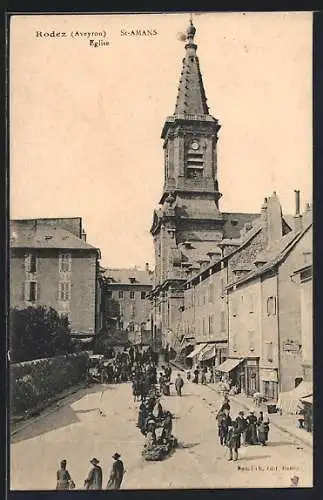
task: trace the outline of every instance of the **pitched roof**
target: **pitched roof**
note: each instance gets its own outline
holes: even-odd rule
[[[73,249],[80,249],[98,251],[97,249],[68,231],[59,227],[51,225],[39,221],[34,225],[32,227],[28,221],[14,220],[10,222],[10,248],[38,248]]]
[[[268,257],[268,259],[266,263],[258,269],[252,271],[241,278],[235,281],[228,284],[228,288],[235,284],[236,285],[244,282],[259,276],[272,268],[276,265],[280,263],[285,258],[295,245],[302,237],[308,230],[312,225],[310,222],[302,231],[297,232],[293,231],[289,233],[284,236],[278,241],[274,243],[268,248],[268,252],[262,252],[264,259]],[[257,255],[257,259],[259,258]]]
[[[223,228],[224,232],[223,237],[225,239],[240,239],[240,232],[244,227],[246,223],[250,223],[261,216],[259,213],[237,213],[231,212],[229,213],[222,213],[225,223]]]
[[[204,87],[200,70],[199,61],[196,52],[197,47],[194,43],[194,38],[196,30],[191,21],[191,23],[187,31],[187,43],[185,46],[186,54],[183,60],[183,67],[179,84],[175,110],[175,114],[208,115],[209,113],[209,109],[207,105]]]
[[[148,285],[152,286],[153,282],[153,275],[152,271],[143,270],[135,267],[133,268],[105,268],[102,274],[106,279],[111,278],[111,284],[144,285]]]
[[[206,241],[192,241],[190,247],[188,248],[184,245],[180,245],[180,250],[184,257],[184,261],[188,261],[193,263],[203,260],[207,261],[211,259],[208,258],[208,252],[213,252],[221,254],[221,249],[217,246],[216,242]]]

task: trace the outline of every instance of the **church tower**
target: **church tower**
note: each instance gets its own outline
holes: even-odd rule
[[[152,315],[153,333],[156,347],[161,344],[172,344],[181,337],[181,310],[183,306],[183,288],[187,275],[185,270],[195,265],[200,253],[205,256],[209,250],[216,254],[216,244],[222,239],[224,219],[219,209],[219,201],[221,194],[218,187],[217,172],[217,143],[220,126],[216,118],[210,116],[197,54],[197,46],[194,41],[196,30],[191,20],[186,33],[185,55],[178,90],[175,110],[172,116],[167,117],[162,130],[164,157],[164,186],[158,209],[154,211],[154,215],[151,233],[154,239],[155,255],[155,281],[152,296],[154,306]]]
[[[190,208],[190,201],[193,209],[196,200],[206,208],[207,201],[213,217],[217,212],[219,199],[221,195],[218,190],[217,173],[217,134],[220,128],[217,120],[209,114],[198,58],[196,54],[197,46],[194,42],[196,30],[192,23],[187,30],[187,42],[185,46],[186,53],[183,59],[183,66],[180,79],[174,114],[166,119],[162,132],[163,145],[165,153],[165,178],[163,194],[160,202],[163,203],[170,193],[179,198],[181,205]]]

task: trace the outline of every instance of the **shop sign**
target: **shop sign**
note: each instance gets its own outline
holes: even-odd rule
[[[284,341],[282,347],[284,352],[299,352],[300,350],[300,344],[294,341],[286,340],[288,341]]]

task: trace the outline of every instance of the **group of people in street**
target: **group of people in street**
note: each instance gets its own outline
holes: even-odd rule
[[[269,418],[267,414],[265,416],[263,411],[260,411],[258,417],[256,416],[254,411],[251,409],[246,417],[244,411],[240,411],[237,417],[233,419],[230,414],[230,403],[227,395],[225,394],[223,403],[217,415],[218,429],[218,433],[220,444],[229,448],[229,460],[234,460],[235,462],[238,458],[238,451],[241,446],[254,445],[260,444],[262,446],[266,446],[268,440],[269,428]]]
[[[89,490],[102,490],[103,482],[103,474],[102,469],[97,458],[93,457],[90,461],[92,466],[84,482],[84,489]],[[112,457],[114,459],[107,484],[105,489],[110,490],[118,490],[121,486],[125,471],[123,463],[120,459],[121,457],[119,453],[115,453]],[[76,486],[67,468],[67,460],[65,459],[60,462],[60,467],[57,472],[57,479],[56,490],[70,490],[75,489]]]
[[[172,424],[173,416],[170,411],[164,410],[161,403],[161,395],[170,395],[166,388],[169,387],[172,370],[170,366],[162,366],[162,371],[159,375],[159,379],[157,384],[157,375],[155,366],[150,360],[145,364],[137,365],[137,369],[134,371],[133,388],[134,401],[138,401],[140,397],[140,404],[138,414],[137,426],[145,437],[144,452],[148,453],[157,447],[169,444],[173,440],[172,431]],[[136,391],[137,386],[140,391]]]
[[[122,352],[117,352],[114,356],[108,363],[104,363],[104,378],[107,383],[118,383],[127,382],[133,380],[134,371],[136,371],[138,367],[146,366],[148,364],[155,366],[156,362],[156,354],[150,348],[143,350],[136,346],[132,346],[126,349]]]

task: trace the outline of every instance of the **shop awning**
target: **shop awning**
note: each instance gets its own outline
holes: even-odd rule
[[[192,358],[198,355],[207,344],[205,343],[201,344],[196,345],[195,349],[186,357],[188,358]]]
[[[200,354],[199,357],[199,361],[206,361],[211,359],[215,357],[216,355],[216,345],[214,344],[210,344],[212,345],[207,345]]]
[[[295,414],[300,400],[313,395],[313,386],[312,382],[302,381],[297,387],[289,391],[281,393],[279,396],[277,406],[282,409],[283,412],[289,414]]]
[[[216,370],[223,372],[228,373],[232,371],[235,368],[243,361],[243,359],[239,359],[229,358],[216,368],[218,369]]]
[[[314,405],[313,404],[313,396],[306,396],[308,397],[301,398],[301,401],[306,403]]]

